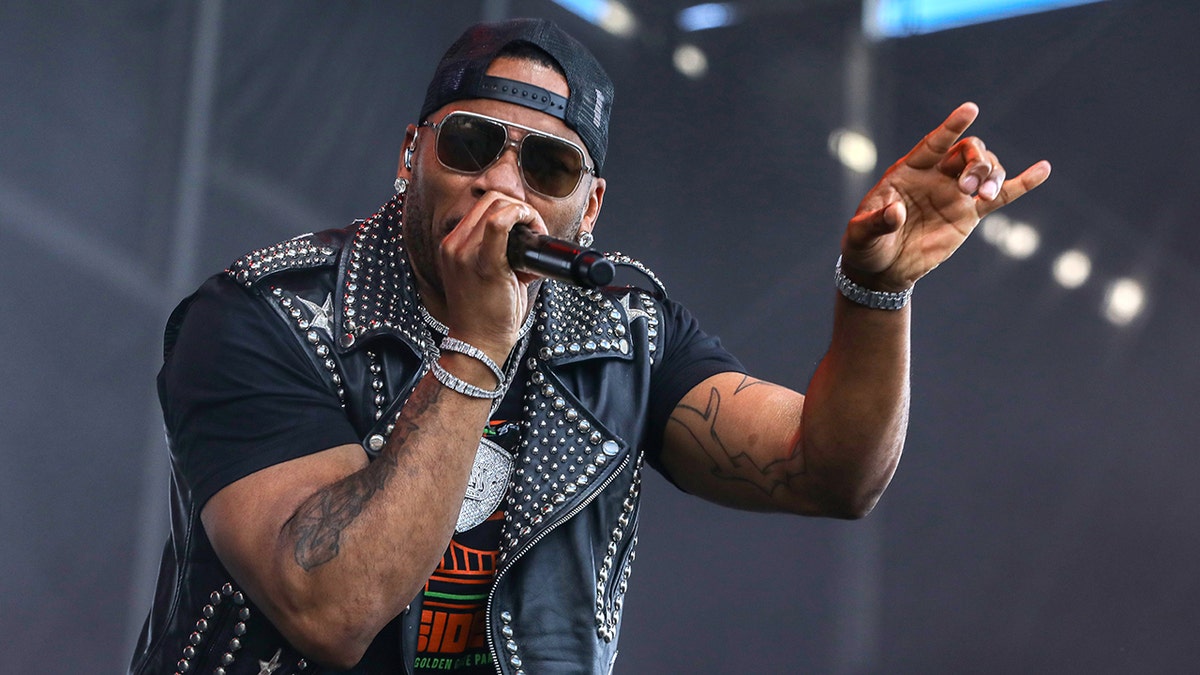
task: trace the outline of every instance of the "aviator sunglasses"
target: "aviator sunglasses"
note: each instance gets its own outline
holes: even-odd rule
[[[521,125],[466,111],[453,111],[437,123],[421,122],[418,127],[430,127],[436,131],[436,156],[442,165],[451,170],[466,173],[478,173],[485,170],[500,158],[506,148],[511,146],[517,151],[518,163],[526,187],[544,196],[559,199],[570,196],[578,186],[585,172],[595,175],[594,167],[586,165],[582,148],[568,140]],[[514,141],[509,138],[510,127],[527,132],[518,140]]]

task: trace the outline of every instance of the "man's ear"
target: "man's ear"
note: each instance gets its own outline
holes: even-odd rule
[[[409,124],[406,129],[404,144],[401,151],[397,173],[397,178],[411,179],[413,158],[415,151],[415,146],[417,134],[417,126],[413,124]]]
[[[581,218],[579,232],[592,232],[598,218],[602,205],[606,184],[605,179],[597,177],[591,183],[583,217]]]

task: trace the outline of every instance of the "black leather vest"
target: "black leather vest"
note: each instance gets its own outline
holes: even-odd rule
[[[488,642],[498,673],[608,673],[615,658],[622,602],[634,557],[648,392],[658,338],[659,306],[650,293],[637,289],[601,292],[545,281],[533,311],[536,317],[526,358],[528,368],[516,469],[507,493],[498,572],[487,599]],[[340,401],[372,459],[383,446],[395,416],[437,352],[420,315],[400,229],[401,202],[395,199],[370,219],[343,229],[307,235],[247,254],[226,272],[278,313],[280,330],[292,333]],[[237,585],[214,554],[199,521],[199,511],[179,477],[172,476],[172,533],[164,552],[155,599],[130,670],[136,673],[326,673],[289,645]],[[352,673],[410,673],[415,655],[421,597],[384,629]],[[166,328],[165,351],[168,355],[188,305],[187,299],[174,312]],[[616,253],[618,262],[634,263]]]

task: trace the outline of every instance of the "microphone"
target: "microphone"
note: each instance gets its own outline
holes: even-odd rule
[[[511,269],[537,274],[588,288],[607,286],[614,279],[615,269],[614,264],[595,250],[583,247],[573,242],[535,233],[525,224],[517,224],[509,231],[506,255]]]

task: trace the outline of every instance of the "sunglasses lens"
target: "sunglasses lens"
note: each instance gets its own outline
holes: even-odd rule
[[[500,123],[463,113],[452,113],[439,122],[436,149],[438,160],[448,168],[468,173],[476,173],[484,170],[500,156],[508,143],[508,130]],[[534,191],[553,198],[563,198],[573,193],[582,177],[584,161],[581,151],[577,147],[558,139],[531,133],[523,138],[520,145],[520,164],[526,184]]]
[[[500,124],[464,115],[451,115],[446,118],[439,128],[437,140],[437,157],[444,165],[452,169],[465,172],[475,172],[482,171],[500,155],[507,139],[507,132]]]
[[[557,198],[566,197],[574,191],[581,178],[583,166],[583,157],[578,149],[557,139],[530,134],[524,138],[521,149],[521,166],[526,180],[530,188],[545,195]]]

